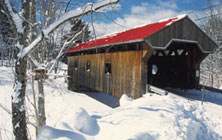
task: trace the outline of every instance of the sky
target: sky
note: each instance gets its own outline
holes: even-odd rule
[[[187,14],[189,16],[194,20],[198,18],[197,15],[205,10],[204,8],[209,7],[209,0],[120,0],[120,1],[116,7],[115,5],[115,10],[109,11],[106,15],[99,13],[94,15],[93,20],[94,18],[94,25],[97,35],[97,37],[106,35],[122,31],[133,28],[139,26],[159,21],[159,20],[183,14]],[[214,0],[214,3],[217,3],[221,0]],[[107,12],[107,9],[103,10]]]

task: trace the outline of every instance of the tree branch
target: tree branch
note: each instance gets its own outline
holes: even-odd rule
[[[11,111],[0,103],[0,107],[4,110],[10,115],[12,114]]]
[[[15,28],[16,26],[17,32],[22,33],[23,32],[22,23],[23,22],[21,18],[14,12],[9,1],[10,0],[4,0],[3,5],[4,8],[7,9],[7,13],[10,14],[11,17],[9,18],[13,26],[14,24]]]
[[[53,62],[53,64],[49,70],[48,73],[50,73],[55,66],[55,65],[60,57],[63,55],[64,51],[68,45],[74,41],[80,34],[81,36],[81,34],[84,30],[86,28],[84,28],[76,34],[71,40],[65,42],[60,50],[60,51],[56,58]]]
[[[27,56],[33,49],[38,47],[37,45],[40,43],[44,36],[48,36],[51,33],[55,30],[61,25],[67,21],[68,21],[73,18],[78,18],[78,17],[86,15],[102,8],[108,5],[110,5],[115,4],[119,2],[119,0],[105,0],[107,1],[102,1],[97,3],[93,5],[93,9],[91,6],[93,4],[88,4],[82,8],[74,10],[72,10],[64,14],[60,19],[56,21],[47,28],[45,29],[43,29],[44,35],[41,35],[27,47],[25,48],[24,49],[23,53],[20,54],[20,57],[23,58]]]

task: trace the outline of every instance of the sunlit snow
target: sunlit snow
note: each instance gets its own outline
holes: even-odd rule
[[[210,100],[206,101],[202,105],[200,100],[189,100],[182,97],[169,95],[163,96],[149,93],[138,99],[132,100],[125,95],[122,96],[119,107],[113,108],[101,103],[85,94],[68,91],[66,85],[64,77],[62,77],[55,80],[52,78],[46,81],[44,88],[45,92],[46,114],[47,126],[43,127],[37,140],[50,140],[54,139],[59,140],[71,140],[75,139],[82,140],[189,140],[218,140],[222,139],[222,107],[220,101],[222,102],[221,94],[215,93],[205,92],[205,97],[211,95]],[[1,95],[0,102],[4,109],[0,106],[0,138],[5,139],[3,140],[13,139],[13,137],[10,113],[5,110],[11,110],[11,96],[13,92],[13,75],[10,68],[0,67],[0,93]],[[29,121],[33,123],[34,119],[32,118],[33,110],[29,101],[26,101],[26,105],[25,109],[28,111]],[[27,97],[32,100],[32,95],[30,81],[28,81],[27,90]],[[31,139],[35,139],[35,131],[32,125],[28,125]],[[201,94],[194,90],[190,90],[190,95]],[[111,100],[111,97],[103,100]]]

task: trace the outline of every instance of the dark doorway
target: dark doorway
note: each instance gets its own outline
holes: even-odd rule
[[[196,83],[199,82],[199,73],[198,75],[200,59],[203,60],[202,55],[196,55],[197,53],[202,54],[202,53],[196,44],[174,42],[176,43],[171,43],[171,45],[165,50],[158,50],[154,51],[151,57],[147,63],[148,67],[148,84],[149,84],[162,88],[169,88],[167,87],[176,88],[180,88],[185,89],[190,88],[194,88],[196,87]]]

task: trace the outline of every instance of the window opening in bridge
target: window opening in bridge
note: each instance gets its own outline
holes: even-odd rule
[[[111,75],[112,71],[111,70],[111,62],[106,62],[105,65],[105,74],[110,75]]]
[[[173,51],[171,54],[171,56],[175,56],[175,52]]]
[[[152,75],[156,75],[158,71],[157,65],[153,64],[155,65],[152,65]]]
[[[170,51],[168,50],[166,50],[164,51],[165,55],[168,55]]]
[[[181,50],[177,50],[178,54],[178,55],[182,55],[182,54],[184,50],[180,49]]]
[[[159,51],[158,56],[163,56],[162,52],[160,52]]]
[[[74,63],[74,70],[78,70],[78,62],[76,60]]]
[[[157,52],[155,50],[153,53],[154,57],[155,56]]]
[[[86,71],[89,72],[90,70],[90,63],[91,62],[87,61],[86,66]]]
[[[200,74],[199,70],[196,70],[196,77],[199,77],[200,75]]]

